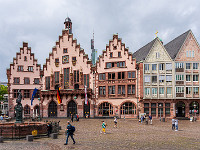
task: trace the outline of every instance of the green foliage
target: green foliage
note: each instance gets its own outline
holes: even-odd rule
[[[3,96],[4,94],[8,94],[7,86],[1,85],[0,86],[0,100],[3,100]]]

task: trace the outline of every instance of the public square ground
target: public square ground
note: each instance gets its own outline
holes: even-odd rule
[[[173,150],[178,149],[185,150],[200,149],[200,121],[195,122],[191,122],[188,120],[179,120],[179,131],[176,132],[171,130],[171,120],[166,120],[166,122],[159,122],[159,120],[153,120],[153,125],[147,125],[139,123],[137,119],[126,119],[125,121],[122,119],[118,119],[118,128],[113,128],[114,124],[113,119],[104,119],[107,124],[108,125],[106,129],[107,134],[100,134],[101,126],[101,122],[103,119],[82,119],[78,122],[74,122],[72,123],[76,128],[74,137],[77,143],[74,146],[70,137],[69,140],[68,145],[64,145],[66,139],[64,133],[65,127],[66,129],[68,119],[53,119],[59,121],[62,128],[58,137],[58,139],[44,138],[36,139],[32,142],[27,142],[25,139],[9,141],[7,140],[0,144],[0,150],[66,150],[64,149],[94,150],[125,149],[143,149],[147,150],[150,149],[154,150],[167,149]]]

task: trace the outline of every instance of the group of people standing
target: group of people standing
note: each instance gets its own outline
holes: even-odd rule
[[[177,117],[173,117],[172,120],[172,130],[178,131],[178,119],[175,118]]]
[[[139,121],[140,122],[142,122],[140,123],[146,122],[147,125],[148,123],[149,121],[151,125],[152,123],[152,116],[151,115],[147,116],[146,115],[142,115]]]
[[[78,120],[79,122],[79,115],[77,113],[75,116],[77,122]],[[71,120],[73,123],[74,119],[74,115],[72,113],[71,115]]]

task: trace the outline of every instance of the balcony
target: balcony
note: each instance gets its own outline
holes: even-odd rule
[[[184,93],[176,93],[176,97],[184,97]]]
[[[184,68],[176,68],[175,71],[178,72],[184,72]]]

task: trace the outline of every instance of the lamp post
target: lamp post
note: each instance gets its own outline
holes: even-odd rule
[[[39,102],[39,113],[38,120],[40,121],[41,120],[40,111],[40,98],[38,98]]]
[[[123,105],[124,107],[124,121],[125,119],[125,104]]]
[[[195,102],[194,104],[194,110],[195,116],[194,121],[196,121],[196,106],[197,106]]]
[[[160,122],[161,120],[161,106],[163,105],[159,104],[160,110]]]

